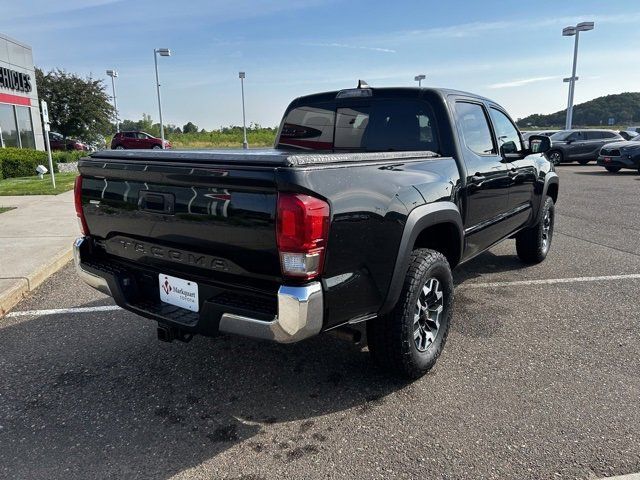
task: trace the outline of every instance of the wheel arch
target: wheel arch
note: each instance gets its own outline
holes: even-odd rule
[[[380,315],[387,313],[394,307],[400,295],[408,267],[411,253],[416,248],[430,248],[441,252],[446,257],[452,268],[460,262],[463,252],[464,230],[461,214],[456,204],[448,201],[443,201],[420,206],[411,211],[407,219],[403,232],[391,280],[385,300],[378,313]]]

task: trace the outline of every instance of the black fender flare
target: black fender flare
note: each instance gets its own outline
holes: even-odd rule
[[[542,194],[540,198],[540,204],[537,210],[536,218],[534,224],[535,226],[539,222],[543,204],[548,194],[549,188],[551,185],[555,185],[559,187],[559,178],[556,172],[548,172],[545,176],[543,189]]]
[[[463,252],[464,230],[461,213],[457,205],[449,201],[442,201],[419,206],[412,210],[408,215],[400,242],[392,277],[384,303],[378,312],[380,316],[392,310],[399,298],[408,268],[413,245],[421,232],[429,227],[446,223],[454,225],[458,232],[460,245],[458,250],[461,258]],[[457,258],[457,263],[461,260]]]

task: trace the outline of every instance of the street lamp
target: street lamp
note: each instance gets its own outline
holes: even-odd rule
[[[572,126],[573,108],[575,82],[579,79],[576,77],[577,59],[578,51],[579,33],[585,31],[594,30],[594,22],[582,22],[574,26],[565,27],[562,31],[562,36],[575,36],[572,76],[562,81],[569,83],[568,105],[567,110],[565,130],[569,130]]]
[[[154,55],[155,69],[157,92],[159,113],[160,127],[162,146],[163,150],[165,145],[164,130],[162,115],[161,99],[160,90],[160,85],[158,73],[158,68],[157,57],[158,55],[162,56],[167,57],[171,55],[170,49],[166,48],[161,48],[157,49],[154,49]]]
[[[426,77],[426,75],[422,74],[420,74],[416,76],[415,75],[414,80],[418,82],[419,86],[420,88],[421,86],[421,81],[425,79]]]
[[[243,83],[245,78],[245,72],[241,71],[239,74],[239,78],[241,81],[242,103],[243,125],[243,149],[248,149],[247,135],[246,130],[245,104],[244,95],[244,87]]]
[[[106,74],[111,77],[112,84],[113,98],[113,103],[115,112],[116,128],[116,132],[120,131],[119,130],[119,116],[118,112],[116,95],[115,82],[114,78],[118,77],[118,72],[115,70],[108,70],[107,69]]]

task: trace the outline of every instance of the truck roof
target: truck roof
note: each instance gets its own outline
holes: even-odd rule
[[[368,87],[373,93],[373,97],[395,98],[434,95],[444,98],[450,95],[458,95],[480,99],[485,101],[494,102],[494,101],[485,97],[469,92],[452,89],[428,87],[382,87],[380,88]],[[295,99],[291,102],[291,105],[309,102],[309,103],[335,100],[338,93],[351,89],[338,90],[318,93],[302,96]]]

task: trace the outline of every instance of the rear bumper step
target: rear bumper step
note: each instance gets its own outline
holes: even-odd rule
[[[255,338],[270,340],[280,343],[291,343],[300,341],[320,333],[323,323],[323,294],[320,282],[313,282],[303,286],[280,286],[277,293],[277,314],[269,320],[265,320],[264,315],[253,316],[243,313],[222,311],[218,318],[203,318],[207,309],[203,310],[195,325],[189,327],[197,334],[200,322],[217,323],[217,331]],[[85,259],[90,241],[89,237],[80,237],[74,243],[74,259],[77,271],[83,281],[103,293],[113,297],[121,307],[156,320],[161,324],[171,320],[150,309],[141,310],[139,305],[128,303],[118,287],[118,283],[114,277],[117,273],[109,273],[90,269]]]

